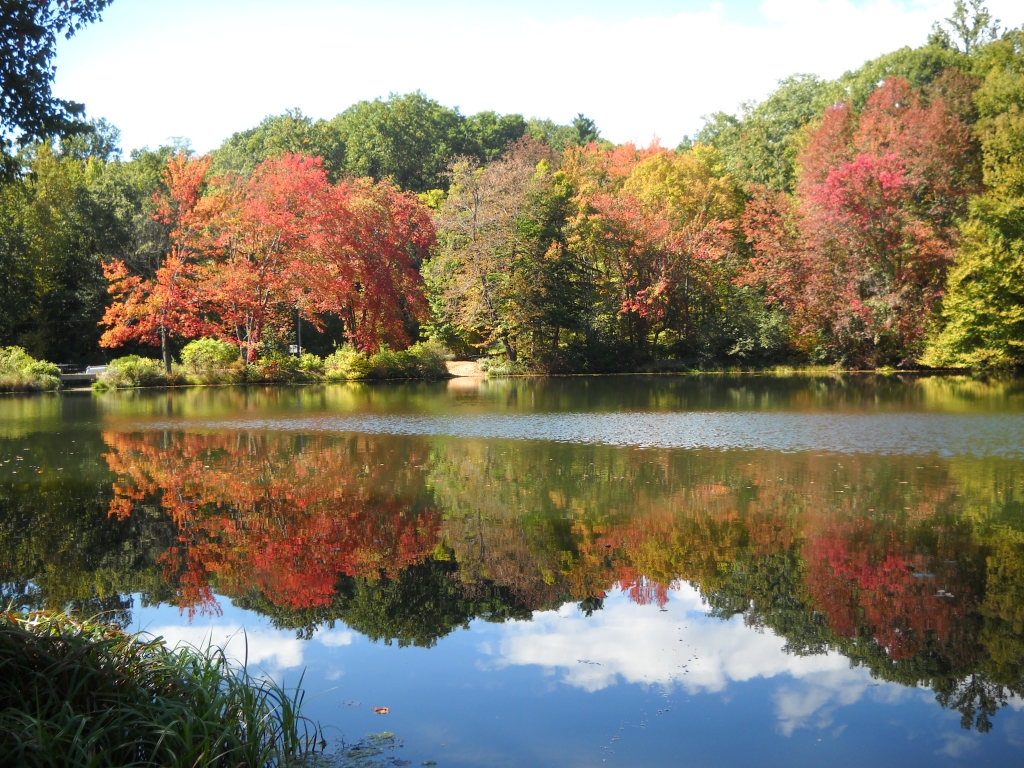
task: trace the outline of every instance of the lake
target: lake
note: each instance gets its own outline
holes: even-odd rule
[[[90,392],[0,398],[0,580],[5,601],[27,607],[74,607],[177,642],[215,642],[269,677],[307,690],[306,713],[323,726],[339,765],[538,766],[1008,766],[1024,758],[1024,382],[910,376],[706,376],[456,379],[443,383]]]

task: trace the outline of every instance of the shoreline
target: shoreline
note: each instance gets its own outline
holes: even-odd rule
[[[679,377],[728,376],[784,378],[795,376],[813,377],[872,376],[886,377],[901,376],[916,376],[990,378],[1019,378],[1021,373],[1014,371],[956,369],[855,369],[809,368],[721,369],[699,370],[589,372],[571,373],[524,373],[488,375],[486,371],[470,370],[465,364],[475,361],[452,361],[448,376],[423,378],[396,377],[392,378],[368,378],[310,381],[285,381],[164,384],[141,386],[99,388],[91,386],[76,386],[45,390],[27,388],[1,391],[0,395],[53,394],[94,392],[99,394],[120,391],[155,390],[181,390],[202,388],[279,387],[303,387],[345,384],[410,383],[434,383],[458,381],[496,381],[506,379],[570,379],[626,377]]]

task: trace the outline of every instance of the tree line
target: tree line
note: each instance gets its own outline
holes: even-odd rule
[[[160,348],[166,365],[188,339],[211,336],[233,343],[247,362],[296,342],[296,322],[302,322],[304,347],[321,355],[347,343],[369,353],[432,338],[461,355],[492,354],[507,360],[506,369],[558,372],[686,367],[815,364],[851,367],[1015,367],[1024,362],[1024,32],[1001,28],[978,0],[957,0],[952,17],[937,25],[925,45],[888,53],[831,82],[807,74],[786,78],[765,101],[707,117],[703,128],[678,146],[611,144],[582,113],[569,125],[488,111],[466,116],[417,92],[357,103],[330,120],[314,120],[295,109],[234,135],[208,155],[198,156],[182,143],[120,155],[117,130],[100,120],[53,137],[40,130],[5,154],[14,170],[0,190],[0,342],[57,362],[93,362],[122,349]]]

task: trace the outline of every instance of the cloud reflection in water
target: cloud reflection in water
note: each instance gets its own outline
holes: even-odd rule
[[[603,610],[586,617],[570,605],[558,611],[537,612],[532,621],[503,624],[501,641],[479,647],[489,658],[493,670],[513,665],[538,665],[550,670],[560,670],[563,683],[592,692],[623,682],[659,686],[669,691],[679,688],[691,695],[724,692],[730,684],[759,679],[783,678],[772,697],[779,730],[787,737],[800,727],[829,728],[835,709],[853,704],[866,695],[878,702],[896,702],[912,694],[899,684],[874,681],[866,669],[850,667],[850,661],[837,652],[802,657],[783,651],[786,641],[770,631],[759,631],[745,625],[740,615],[727,620],[705,616],[706,608],[697,590],[686,584],[672,590],[665,611],[632,603],[619,592],[606,599]]]

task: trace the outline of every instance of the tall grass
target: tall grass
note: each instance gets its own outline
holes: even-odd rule
[[[319,728],[301,715],[302,691],[289,693],[271,681],[252,677],[244,667],[233,666],[219,649],[168,648],[162,640],[130,635],[96,620],[79,620],[65,613],[8,613],[0,615],[0,757],[7,765],[82,768],[105,766],[158,766],[275,768],[292,765],[323,743]]]

